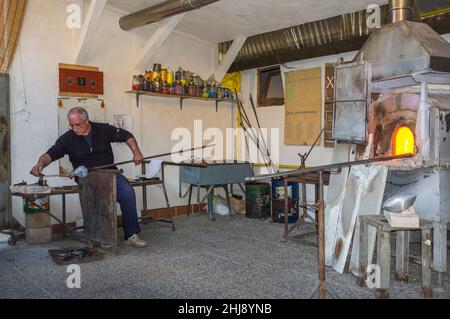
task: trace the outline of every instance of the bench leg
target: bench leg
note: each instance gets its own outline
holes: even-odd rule
[[[422,284],[424,296],[426,298],[432,298],[433,294],[431,286],[431,270],[432,248],[432,240],[431,242],[432,235],[431,230],[422,230],[421,246],[422,250]]]
[[[230,217],[233,217],[233,213],[232,211],[229,193],[228,185],[224,185],[223,187],[225,191],[226,195],[227,205],[228,203],[229,213]]]
[[[377,263],[380,268],[380,279],[379,298],[389,298],[390,280],[390,265],[391,253],[390,236],[390,232],[380,230],[378,233],[377,248]]]
[[[363,219],[360,218],[359,223],[360,230],[359,233],[360,238],[359,247],[359,268],[360,272],[359,276],[357,280],[357,285],[361,287],[365,286],[365,282],[367,278],[368,256],[368,241],[367,237],[368,231],[368,226]]]
[[[214,194],[214,186],[209,193],[207,201],[208,211],[208,215],[211,221],[215,221],[216,220],[214,214],[213,200]]]
[[[192,212],[192,206],[191,204],[193,188],[195,186],[191,185],[189,187],[188,207],[188,215],[187,213],[188,217]]]
[[[402,282],[408,282],[408,274],[409,252],[409,231],[398,231],[396,234],[396,269],[395,280]]]

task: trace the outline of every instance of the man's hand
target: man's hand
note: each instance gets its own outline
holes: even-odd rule
[[[144,161],[144,157],[142,153],[139,151],[137,152],[135,152],[134,155],[133,159],[135,166],[139,165],[140,164]]]
[[[37,177],[39,177],[43,175],[42,173],[43,173],[44,166],[40,164],[36,164],[33,168],[32,167],[31,174]]]
[[[131,150],[133,154],[133,161],[136,166],[140,164],[144,161],[144,157],[141,152],[134,137],[131,137],[127,142],[127,144]]]
[[[34,166],[30,172],[33,175],[37,177],[41,177],[43,172],[43,169],[49,165],[52,161],[51,157],[48,154],[44,154],[39,158],[38,163]]]

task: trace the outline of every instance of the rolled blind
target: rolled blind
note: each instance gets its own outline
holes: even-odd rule
[[[8,73],[13,60],[14,54],[16,49],[22,26],[24,16],[28,0],[0,0],[0,73]]]

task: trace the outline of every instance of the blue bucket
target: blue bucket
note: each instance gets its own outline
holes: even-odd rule
[[[274,222],[284,223],[285,219],[284,182],[281,180],[272,180],[272,218]],[[288,182],[288,223],[296,223],[299,218],[299,184],[294,182]]]

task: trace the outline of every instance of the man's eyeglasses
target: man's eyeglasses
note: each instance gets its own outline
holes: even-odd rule
[[[68,129],[71,130],[73,130],[75,128],[79,128],[86,124],[85,122],[80,122],[82,123],[77,123],[72,125],[70,124],[68,125]]]

